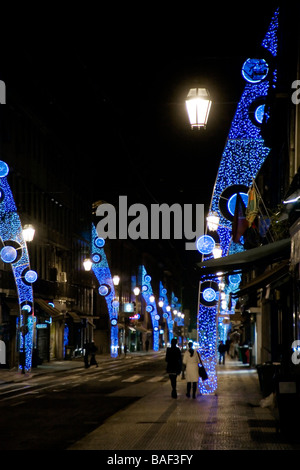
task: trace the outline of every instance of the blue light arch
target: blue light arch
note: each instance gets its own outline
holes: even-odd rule
[[[92,269],[99,283],[98,293],[105,298],[109,314],[110,322],[111,341],[110,350],[111,357],[117,357],[119,345],[118,330],[119,301],[116,297],[116,295],[111,273],[105,252],[105,241],[103,238],[99,237],[94,224],[92,224],[91,256],[92,262]]]
[[[26,242],[23,236],[23,228],[19,217],[10,186],[7,179],[9,172],[9,167],[6,162],[0,160],[0,236],[3,246],[0,255],[3,262],[11,265],[17,290],[20,314],[17,320],[19,351],[20,355],[23,359],[19,365],[23,372],[31,370],[32,364],[32,352],[35,321],[33,291],[32,284],[37,280],[37,273],[30,269],[30,264],[29,255]]]
[[[252,109],[256,102],[264,102],[270,91],[276,87],[277,70],[274,66],[274,60],[277,54],[278,42],[277,36],[279,23],[279,8],[274,14],[264,39],[261,44],[261,65],[264,69],[260,75],[253,76],[253,80],[245,76],[245,66],[242,75],[246,78],[245,87],[234,116],[220,163],[210,207],[210,212],[216,212],[221,220],[218,232],[223,257],[243,249],[242,244],[233,244],[231,238],[232,218],[224,217],[224,213],[220,209],[221,194],[232,185],[243,185],[249,188],[270,152],[270,148],[266,147],[261,131],[261,122],[269,113],[266,104],[259,114],[259,121],[253,119],[253,113]],[[199,387],[202,394],[211,394],[217,389],[217,376],[216,372],[218,312],[216,306],[211,307],[203,304],[199,300],[198,325],[198,335],[201,355],[210,379],[204,382],[199,378]],[[202,260],[212,258],[212,253],[203,254]],[[230,289],[236,289],[236,284],[230,284],[227,288],[227,295]],[[248,60],[248,66],[259,66],[259,61],[255,64]],[[211,276],[210,280],[218,282],[218,278]],[[208,279],[200,279],[200,286],[203,281]],[[251,67],[247,70],[251,74]]]

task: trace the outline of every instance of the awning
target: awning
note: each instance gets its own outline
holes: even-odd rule
[[[63,318],[63,314],[57,309],[48,304],[48,302],[44,300],[39,298],[35,298],[34,301],[40,306],[42,310],[54,319],[54,320],[57,319]]]
[[[233,272],[244,271],[257,267],[278,262],[284,259],[289,259],[290,255],[291,239],[289,238],[255,248],[243,251],[232,255],[226,256],[216,259],[210,259],[197,264],[201,268],[200,275],[203,276],[216,273],[220,271],[226,274]]]
[[[254,292],[258,289],[266,286],[272,283],[280,281],[281,279],[284,280],[289,278],[289,261],[285,260],[271,270],[269,270],[261,275],[256,277],[254,280],[243,286],[236,292],[231,294],[234,297],[241,297],[252,292]]]

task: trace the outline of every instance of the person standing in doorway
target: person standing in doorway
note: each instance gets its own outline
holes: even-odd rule
[[[199,359],[198,355],[193,348],[193,342],[188,343],[189,349],[185,353],[183,359],[183,364],[185,364],[186,368],[187,391],[186,395],[189,399],[192,387],[193,399],[197,398],[196,397],[197,384],[199,377],[198,367]]]
[[[182,363],[181,352],[177,345],[177,339],[173,338],[171,341],[171,347],[168,347],[166,352],[167,372],[169,374],[172,390],[171,394],[172,398],[177,398],[177,392],[176,388],[177,382],[177,376],[180,375],[182,368]]]

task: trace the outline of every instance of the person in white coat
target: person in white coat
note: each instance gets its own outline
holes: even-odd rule
[[[193,342],[188,343],[189,349],[185,353],[183,358],[183,362],[186,366],[187,391],[186,395],[189,399],[191,390],[191,387],[193,391],[193,398],[196,398],[197,383],[199,378],[198,367],[199,360],[198,353],[193,348]],[[192,387],[193,383],[193,389]]]

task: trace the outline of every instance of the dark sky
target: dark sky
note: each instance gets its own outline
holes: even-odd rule
[[[130,203],[179,203],[204,204],[208,210],[219,165],[232,119],[244,86],[241,70],[242,65],[247,58],[256,55],[278,2],[238,2],[207,2],[170,4],[140,3],[138,8],[127,4],[96,7],[82,4],[63,13],[52,5],[37,12],[31,22],[25,18],[21,29],[14,24],[2,40],[5,45],[1,52],[0,77],[6,82],[8,103],[11,95],[22,96],[61,136],[74,150],[71,164],[76,165],[93,186],[94,199],[115,203],[120,195],[128,195]],[[213,101],[208,127],[205,131],[192,131],[189,125],[184,102],[189,89],[197,84],[208,87]],[[184,253],[184,261],[190,269],[195,261],[200,261],[200,254]]]
[[[16,42],[13,29],[2,52],[2,68],[0,62],[0,77],[6,81],[9,95],[15,88],[43,112],[45,116],[78,151],[80,147],[84,162],[90,162],[94,169],[96,199],[114,200],[117,194],[132,194],[133,202],[141,202],[145,198],[150,202],[181,202],[209,204],[218,167],[232,118],[244,85],[240,72],[243,62],[257,50],[264,36],[275,7],[276,2],[252,2],[249,6],[227,3],[201,2],[195,5],[165,5],[157,7],[152,3],[139,8],[128,5],[94,9],[84,5],[64,16],[57,10],[47,10],[31,24],[24,21],[24,33],[19,35]],[[207,131],[196,132],[190,130],[184,102],[188,89],[198,83],[209,88],[213,103]]]

